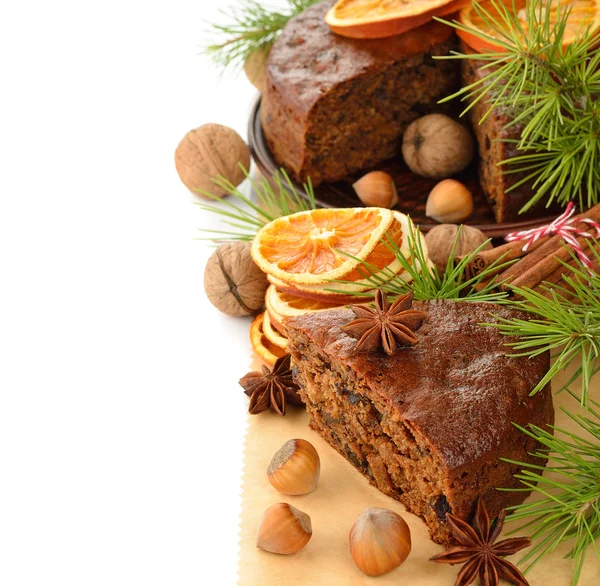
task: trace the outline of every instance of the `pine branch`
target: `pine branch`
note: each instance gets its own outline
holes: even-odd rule
[[[558,284],[543,283],[537,291],[526,288],[513,287],[514,292],[521,296],[523,301],[505,300],[501,302],[531,314],[532,319],[506,319],[498,318],[500,323],[486,325],[499,328],[501,334],[519,337],[519,341],[507,344],[518,351],[515,356],[535,356],[548,350],[556,351],[553,362],[548,372],[533,390],[532,394],[537,393],[560,372],[566,368],[577,358],[581,358],[581,364],[568,383],[567,387],[577,380],[581,382],[580,404],[587,409],[589,405],[589,388],[591,379],[600,369],[600,276],[596,273],[590,275],[579,259],[570,251],[576,267],[569,267],[572,271],[562,276],[562,282]],[[589,252],[600,262],[600,242],[591,238]]]
[[[484,4],[473,4],[480,17],[493,32],[491,36],[455,21],[451,23],[438,19],[455,28],[493,43],[502,48],[503,52],[480,54],[454,54],[445,58],[484,60],[485,76],[446,99],[460,98],[469,102],[465,112],[482,100],[489,104],[484,120],[497,108],[505,110],[512,118],[505,128],[517,125],[522,126],[520,139],[512,141],[522,154],[502,162],[504,173],[525,173],[525,178],[509,188],[514,189],[531,180],[535,194],[520,211],[524,212],[540,201],[548,206],[555,201],[564,204],[571,200],[578,200],[581,208],[590,207],[600,200],[600,76],[600,48],[596,47],[597,38],[585,29],[569,46],[563,47],[567,23],[571,10],[560,3],[534,0],[526,4],[527,27],[522,27],[515,4],[499,0],[491,0]],[[551,17],[557,19],[552,25]]]
[[[222,39],[205,47],[205,52],[213,57],[215,62],[225,69],[231,67],[241,67],[252,52],[270,48],[288,21],[318,0],[288,0],[288,9],[283,11],[255,0],[244,0],[243,4],[231,8],[225,13],[231,21],[228,25],[215,24],[211,25],[212,33]]]
[[[399,274],[395,273],[388,269],[383,271],[377,267],[365,261],[344,253],[359,262],[358,270],[362,273],[364,279],[374,289],[380,288],[387,294],[396,296],[412,291],[416,300],[445,299],[462,299],[468,301],[497,302],[505,298],[506,294],[495,291],[500,284],[490,277],[497,272],[500,267],[506,268],[510,263],[502,263],[502,258],[475,277],[469,278],[465,277],[466,269],[472,257],[480,252],[489,241],[484,242],[474,252],[455,263],[454,254],[463,227],[458,230],[445,271],[441,275],[429,259],[422,235],[409,219],[409,231],[407,235],[408,250],[404,251],[390,238],[386,234],[384,242],[402,268]],[[347,294],[347,291],[336,290],[333,282],[330,291]],[[484,286],[480,284],[487,280],[491,281]],[[351,283],[343,280],[338,283]]]
[[[279,170],[268,181],[265,177],[259,181],[253,180],[246,169],[240,165],[256,195],[256,203],[245,195],[233,184],[222,176],[212,179],[215,184],[229,193],[233,199],[219,197],[207,191],[200,191],[201,195],[220,203],[217,205],[194,202],[202,209],[218,215],[229,228],[228,230],[200,229],[205,233],[212,234],[207,239],[217,242],[226,241],[251,241],[260,228],[277,218],[301,211],[315,209],[316,203],[310,178],[304,186],[304,190],[308,197],[302,197],[298,192],[284,169]]]
[[[590,400],[590,407],[587,416],[576,415],[563,408],[564,413],[574,421],[582,431],[590,435],[592,440],[559,428],[544,429],[530,424],[527,428],[515,426],[522,432],[541,443],[543,448],[534,454],[540,459],[540,465],[504,460],[524,468],[515,476],[525,488],[500,490],[535,491],[545,496],[541,500],[510,507],[511,513],[507,520],[527,521],[510,533],[518,533],[526,529],[530,533],[535,545],[521,561],[528,564],[526,571],[564,542],[569,542],[573,545],[567,555],[575,561],[572,585],[576,586],[579,580],[587,552],[590,546],[600,559],[597,541],[600,537],[600,414],[598,410],[600,404]],[[546,467],[541,465],[547,461]]]

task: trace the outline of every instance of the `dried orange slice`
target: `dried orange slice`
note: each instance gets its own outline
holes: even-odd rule
[[[348,294],[365,293],[393,279],[399,279],[409,282],[412,278],[388,247],[384,245],[386,256],[381,256],[380,262],[376,263],[371,262],[377,253],[367,259],[369,263],[375,266],[382,266],[381,258],[390,263],[369,277],[365,268],[360,264],[352,272],[341,279],[347,282],[329,282],[325,281],[317,284],[303,285],[287,283],[269,276],[269,281],[281,291],[297,296],[310,298],[318,301],[344,303],[356,302],[356,298]],[[428,252],[423,234],[415,228],[408,216],[396,211],[392,211],[399,230],[393,225],[385,235],[392,239],[408,262],[412,263],[408,234],[412,231],[419,235],[423,252],[426,257]]]
[[[385,245],[376,250],[367,260],[371,265],[382,268],[379,272],[373,275],[377,282],[382,283],[403,272],[403,267],[390,247]],[[388,229],[384,237],[384,242],[391,240],[395,243],[405,258],[410,262],[411,252],[410,254],[408,235],[410,230],[415,230],[408,216],[397,211],[392,211],[395,221]],[[353,281],[353,283],[328,284],[324,286],[346,292],[361,292],[373,288],[373,281],[365,277],[365,268],[360,265],[343,278],[344,281]],[[420,240],[424,245],[424,237]]]
[[[257,355],[269,365],[273,366],[278,357],[285,355],[285,350],[272,343],[265,335],[263,328],[265,313],[263,312],[256,317],[252,323],[250,329],[250,338],[252,346]]]
[[[456,12],[471,1],[469,0],[340,0],[326,14],[325,21],[334,32],[344,36],[356,38],[381,38],[401,34],[431,21],[434,16],[441,16]]]
[[[600,28],[600,0],[547,0],[543,2],[545,12],[546,5],[550,3],[551,23],[555,25],[559,8],[562,15],[570,8],[570,12],[565,30],[563,46],[570,44],[589,30],[594,35]],[[481,38],[470,32],[457,29],[457,34],[466,44],[479,53],[490,52],[502,52],[507,49],[501,45],[494,43],[493,39],[497,39],[508,42],[506,38],[501,37],[497,32],[490,27],[471,4],[461,9],[458,21],[467,27],[474,29],[493,38],[487,39]],[[513,9],[513,0],[495,0],[502,3],[511,12],[516,9],[519,21],[525,35],[527,35],[529,28],[526,5],[526,0],[515,0]],[[504,18],[492,2],[480,2],[481,7],[495,19],[504,22]]]
[[[338,293],[328,290],[334,288],[338,283],[327,283],[324,285],[300,285],[287,283],[269,275],[267,278],[270,283],[276,287],[279,291],[292,296],[323,303],[337,306],[342,305],[356,301],[356,297],[350,294]]]
[[[264,315],[263,326],[263,332],[266,339],[276,346],[285,351],[287,351],[288,339],[281,334],[272,326],[269,315],[268,311],[265,311]]]
[[[264,272],[288,283],[305,285],[343,278],[359,265],[360,261],[374,258],[378,262],[386,263],[381,257],[385,248],[381,239],[392,223],[396,221],[391,211],[383,208],[353,208],[331,209],[326,208],[300,212],[274,220],[262,228],[255,237],[251,249],[253,259]]]
[[[279,291],[274,285],[270,285],[265,296],[265,305],[268,311],[273,313],[280,317],[284,318],[297,316],[308,312],[325,310],[345,305],[340,303],[329,303],[295,296]]]
[[[303,297],[299,297],[292,294],[283,292],[277,289],[274,285],[270,285],[265,296],[265,305],[270,324],[279,330],[285,332],[284,320],[287,318],[305,314],[305,313],[322,311],[343,306],[344,303],[327,302],[319,301]]]

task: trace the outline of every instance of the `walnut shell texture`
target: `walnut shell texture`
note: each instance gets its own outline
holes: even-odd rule
[[[249,81],[260,93],[264,93],[266,86],[266,63],[270,50],[269,48],[265,49],[258,49],[250,53],[244,64],[244,71]]]
[[[472,136],[467,128],[449,117],[442,114],[429,114],[414,121],[407,129],[403,137],[402,152],[406,164],[412,171],[420,176],[437,179],[443,179],[459,173],[469,165],[474,155],[474,144]]]
[[[430,260],[435,264],[441,274],[445,271],[450,254],[454,243],[457,238],[459,226],[455,224],[441,224],[431,229],[425,237],[427,245]],[[474,251],[481,245],[488,240],[487,236],[480,230],[471,226],[466,225],[462,225],[460,236],[457,241],[454,256],[459,257]],[[493,247],[490,241],[481,250],[487,250]]]
[[[188,132],[179,144],[175,153],[175,165],[180,178],[186,187],[196,195],[204,197],[202,190],[217,196],[223,196],[228,192],[218,186],[211,180],[222,176],[237,186],[246,178],[238,163],[242,163],[245,169],[250,169],[250,154],[248,146],[244,141],[233,129],[217,124],[206,124]]]
[[[204,287],[208,298],[215,307],[224,313],[231,316],[248,316],[256,313],[263,307],[266,290],[269,284],[266,276],[254,262],[251,257],[249,243],[241,242],[221,244],[207,262],[204,275]]]

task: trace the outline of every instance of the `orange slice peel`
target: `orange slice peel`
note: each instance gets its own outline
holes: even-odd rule
[[[250,328],[250,339],[252,347],[256,354],[266,363],[272,367],[278,358],[282,356],[287,352],[281,348],[274,344],[265,336],[263,328],[265,313],[263,312],[256,317],[253,321]]]
[[[263,332],[267,340],[282,350],[287,351],[288,343],[288,339],[276,330],[271,323],[269,313],[267,310],[264,314],[263,325]]]
[[[349,208],[333,209],[325,208],[301,212],[277,219],[263,227],[254,238],[251,249],[252,256],[256,264],[266,273],[287,283],[303,285],[320,284],[324,282],[343,278],[359,265],[361,260],[376,258],[382,249],[381,239],[394,220],[392,211],[381,208]]]
[[[460,24],[485,36],[480,36],[471,31],[457,29],[457,34],[466,44],[479,53],[496,52],[503,52],[507,51],[506,43],[511,43],[506,37],[500,35],[491,25],[490,21],[496,20],[500,23],[504,23],[503,8],[510,12],[516,9],[519,22],[524,34],[527,35],[529,28],[526,0],[516,0],[513,7],[513,0],[495,0],[494,2],[486,1],[478,3],[478,7],[471,4],[464,7],[460,12],[458,20]],[[559,15],[570,9],[563,40],[563,47],[567,46],[583,35],[588,31],[593,35],[600,31],[600,0],[552,0],[545,3],[541,10],[546,11],[546,5],[549,4],[551,26],[556,23]],[[545,12],[540,16],[544,18]]]
[[[325,20],[333,32],[344,36],[356,38],[381,38],[401,34],[430,22],[434,16],[441,16],[457,12],[471,0],[427,0],[413,1],[391,0],[339,0],[326,14]]]

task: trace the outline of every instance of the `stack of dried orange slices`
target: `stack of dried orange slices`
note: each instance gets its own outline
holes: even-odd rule
[[[266,310],[256,318],[251,327],[252,346],[262,359],[271,364],[286,351],[287,344],[285,318],[315,311],[321,311],[345,305],[351,302],[365,302],[373,298],[373,288],[393,278],[409,281],[411,277],[404,269],[390,246],[391,240],[409,263],[411,257],[407,236],[411,228],[410,218],[400,212],[371,207],[365,208],[319,209],[301,212],[277,219],[263,227],[256,235],[251,250],[254,261],[266,273],[271,284],[267,291],[265,302]],[[425,241],[419,233],[424,252]]]

